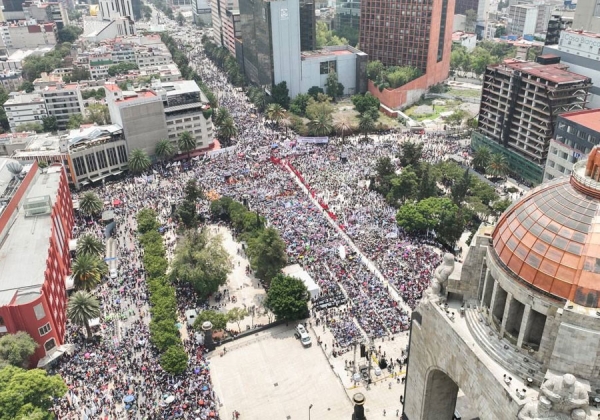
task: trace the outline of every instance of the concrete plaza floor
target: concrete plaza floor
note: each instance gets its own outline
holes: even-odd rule
[[[311,419],[329,420],[350,419],[353,409],[348,396],[321,349],[316,344],[316,337],[312,334],[313,346],[305,349],[294,336],[294,324],[289,326],[281,325],[225,345],[227,352],[221,357],[222,346],[209,356],[213,385],[222,405],[219,410],[222,419],[229,419],[234,410],[238,410],[241,419],[253,419],[285,420],[308,419],[309,407],[312,403]]]

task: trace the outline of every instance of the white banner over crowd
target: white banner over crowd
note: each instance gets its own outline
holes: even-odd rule
[[[328,137],[297,137],[297,140],[296,138],[298,144],[328,144]]]

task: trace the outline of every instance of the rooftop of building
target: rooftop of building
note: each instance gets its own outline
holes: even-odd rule
[[[572,177],[563,177],[541,185],[531,191],[508,209],[499,220],[492,235],[494,253],[506,268],[526,284],[536,290],[547,293],[561,300],[567,300],[586,307],[596,308],[600,307],[600,182],[598,182],[598,164],[588,171],[589,163],[600,164],[600,154],[596,147],[587,159],[574,164]]]
[[[505,66],[542,79],[556,83],[568,83],[583,82],[590,79],[589,77],[568,71],[568,66],[564,64],[544,64],[516,59],[507,59],[497,66]]]
[[[26,217],[27,207],[25,203],[35,201],[40,203],[49,198],[51,203],[55,202],[60,182],[62,167],[58,166],[50,166],[45,173],[38,174],[31,182],[31,186],[19,205],[14,223],[9,228],[9,233],[0,245],[0,290],[0,306],[5,306],[15,300],[16,303],[26,303],[38,297],[45,280],[44,273],[47,267],[49,241],[54,227],[49,213]],[[0,161],[0,179],[5,169]]]
[[[154,92],[150,91],[138,91],[140,92],[132,91],[123,91],[123,99],[119,99],[114,102],[118,105],[123,104],[128,104],[144,99],[156,98],[158,96]]]
[[[4,104],[4,106],[17,105],[23,105],[35,103],[43,103],[43,97],[38,93],[33,93],[25,94],[21,93],[17,93],[12,95],[10,99],[7,100]]]
[[[15,51],[8,57],[8,61],[20,61],[24,60],[27,56],[38,56],[43,55],[53,50],[54,47],[40,47],[33,49],[20,49]]]
[[[452,33],[452,40],[455,41],[459,41],[464,38],[469,38],[476,37],[476,34],[472,33],[465,32],[461,31],[457,31]]]
[[[357,53],[361,53],[361,51],[355,48],[348,45],[341,46],[326,46],[318,50],[309,51],[305,51],[301,52],[301,60],[316,58],[320,58],[330,56],[334,56],[349,55]]]
[[[53,83],[62,83],[63,80],[61,75],[57,74],[42,72],[39,78],[36,78],[33,83],[34,85],[38,84]]]
[[[27,142],[32,135],[36,135],[32,132],[21,132],[13,133],[9,132],[7,133],[0,134],[0,144],[22,144]]]
[[[59,154],[60,147],[59,146],[59,136],[49,133],[42,133],[38,134],[34,133],[30,133],[27,139],[27,143],[25,147],[16,151],[13,156],[15,159],[24,160],[37,156],[53,156]]]
[[[587,109],[585,110],[576,111],[565,113],[559,116],[563,118],[600,133],[600,109]]]
[[[45,92],[49,92],[63,90],[75,90],[79,89],[79,87],[78,83],[62,84],[64,83],[57,83],[57,84],[46,86],[40,91]]]
[[[600,33],[590,32],[582,30],[576,30],[569,28],[566,29],[561,32],[561,36],[563,32],[566,36],[566,34],[579,35],[587,37],[596,38],[600,38]]]

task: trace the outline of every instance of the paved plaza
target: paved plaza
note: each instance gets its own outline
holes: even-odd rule
[[[311,419],[339,419],[350,418],[352,411],[352,405],[335,373],[331,369],[327,359],[315,342],[312,347],[304,348],[294,336],[294,328],[291,324],[276,327],[236,341],[225,346],[227,350],[225,356],[220,356],[220,348],[209,356],[214,389],[223,405],[219,410],[222,418],[228,419],[234,410],[238,410],[241,419],[292,419],[308,419],[308,408],[312,404]],[[316,338],[311,334],[314,343]]]

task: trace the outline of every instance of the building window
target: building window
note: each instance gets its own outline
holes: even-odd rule
[[[37,320],[39,320],[45,317],[46,315],[43,306],[44,305],[40,303],[33,308]]]
[[[93,152],[89,154],[85,155],[85,160],[87,164],[87,166],[91,173],[97,171],[97,167]]]
[[[44,345],[45,350],[48,351],[56,347],[56,344],[54,338],[48,340]]]
[[[99,168],[102,169],[106,168],[107,166],[106,156],[103,150],[101,151],[96,152],[96,157],[98,164]]]
[[[117,155],[115,149],[116,148],[110,148],[106,150],[108,156],[109,164],[110,166],[114,166],[118,164]]]
[[[51,331],[51,326],[50,328],[49,322],[42,327],[38,329],[40,336],[43,336],[47,334]]]
[[[124,145],[121,145],[117,147],[117,149],[119,157],[121,163],[126,163],[127,161],[127,155],[126,150]]]

